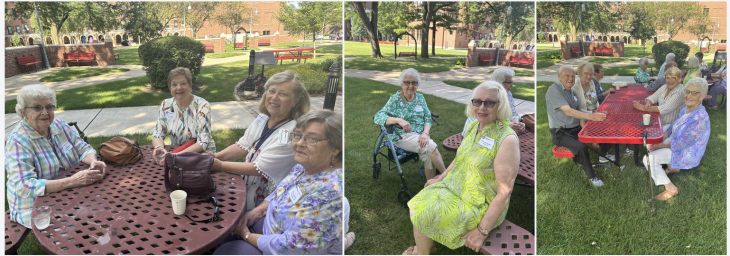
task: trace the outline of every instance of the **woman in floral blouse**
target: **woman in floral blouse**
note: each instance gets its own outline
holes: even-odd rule
[[[639,59],[639,68],[637,68],[637,71],[634,78],[635,82],[644,84],[649,82],[649,78],[650,76],[647,70],[648,68],[649,62],[647,58],[643,57]]]
[[[224,243],[215,251],[215,255],[253,255],[260,254],[317,255],[330,254],[343,255],[342,245],[343,227],[342,223],[343,211],[342,205],[343,191],[342,148],[342,117],[327,109],[310,112],[298,118],[296,127],[289,137],[291,141],[295,160],[298,163],[263,203],[252,210],[245,213],[235,232],[239,237]]]
[[[408,151],[418,153],[420,158],[424,162],[426,179],[432,179],[435,175],[434,167],[443,173],[445,168],[442,158],[438,150],[437,144],[430,138],[431,118],[431,114],[422,94],[416,92],[420,83],[420,76],[415,69],[410,68],[403,71],[399,79],[402,89],[391,96],[386,105],[374,116],[374,122],[380,126],[395,124],[401,125],[402,129],[397,129],[397,133],[387,135],[389,139],[395,143],[395,146]]]
[[[668,174],[677,173],[682,169],[689,169],[698,166],[704,154],[711,132],[710,120],[702,102],[708,90],[708,84],[704,78],[694,78],[689,80],[684,91],[684,100],[685,106],[680,112],[680,117],[669,127],[664,135],[664,143],[648,145],[649,154],[643,158],[645,166],[649,167],[649,161],[651,165],[651,176],[657,186],[665,185],[665,191],[656,195],[656,199],[664,201],[678,194],[678,188],[668,179]],[[668,164],[668,168],[664,170],[661,164]]]
[[[204,99],[192,94],[192,76],[189,69],[183,67],[179,67],[169,71],[168,78],[169,88],[173,97],[164,100],[160,106],[157,123],[153,135],[152,143],[154,147],[153,156],[163,155],[167,153],[163,146],[166,135],[170,135],[170,139],[171,145],[181,146],[194,139],[195,143],[181,152],[215,152],[215,144],[211,134],[211,112],[209,103]]]

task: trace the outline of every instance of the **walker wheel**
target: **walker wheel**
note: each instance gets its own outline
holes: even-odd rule
[[[401,204],[406,205],[406,204],[413,196],[411,192],[407,190],[403,189],[398,194],[398,200]]]

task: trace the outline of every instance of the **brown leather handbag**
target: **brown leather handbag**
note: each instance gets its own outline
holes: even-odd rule
[[[533,113],[529,113],[531,114],[526,114],[521,117],[521,121],[525,124],[525,128],[529,129],[529,130],[534,132],[535,128],[535,114]]]
[[[211,173],[214,161],[214,156],[192,152],[184,152],[182,153],[165,155],[165,187],[168,192],[176,190],[183,190],[190,195],[205,195],[216,191],[216,185],[212,178]]]
[[[143,158],[143,154],[139,147],[138,143],[134,140],[123,137],[115,137],[110,140],[101,144],[97,151],[103,160],[114,165],[125,165],[137,162]]]

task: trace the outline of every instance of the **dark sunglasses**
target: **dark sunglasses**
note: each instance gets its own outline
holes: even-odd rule
[[[206,203],[210,203],[214,205],[215,207],[214,211],[214,215],[210,219],[202,220],[194,220],[186,214],[185,216],[192,221],[195,222],[209,223],[212,222],[221,221],[222,219],[220,218],[219,211],[219,207],[217,201],[214,197],[213,198],[212,196],[207,199],[194,202],[192,204]]]
[[[472,99],[471,101],[474,107],[480,107],[484,104],[486,108],[491,108],[495,106],[498,102],[492,101],[483,101],[475,99]]]

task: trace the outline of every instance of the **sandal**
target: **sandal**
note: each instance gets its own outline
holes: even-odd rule
[[[671,198],[677,195],[679,190],[672,192],[668,190],[665,190],[665,191],[655,196],[656,199],[662,201],[666,201]]]
[[[668,174],[678,173],[682,170],[678,169],[673,169],[675,168],[667,167],[669,168],[665,169],[665,174],[670,175]]]
[[[416,246],[411,246],[403,252],[402,255],[413,255],[418,254],[414,252],[416,248]]]
[[[355,241],[356,237],[354,232],[350,232],[345,235],[345,250],[349,249]]]

